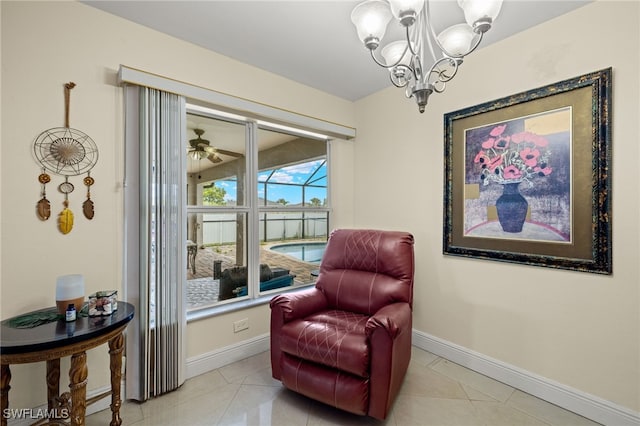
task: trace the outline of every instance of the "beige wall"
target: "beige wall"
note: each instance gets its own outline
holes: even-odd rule
[[[416,237],[415,329],[636,411],[640,411],[640,300],[639,163],[639,102],[640,2],[606,2],[591,4],[499,43],[485,47],[467,59],[445,94],[433,96],[425,113],[419,116],[414,102],[405,99],[402,91],[390,87],[357,103],[357,140],[355,145],[355,223],[359,226],[383,227],[410,230]],[[453,257],[442,256],[443,198],[443,114],[601,69],[613,66],[613,241],[614,275],[608,276]]]
[[[116,85],[116,72],[121,64],[351,127],[354,123],[354,107],[352,103],[243,64],[75,2],[2,2],[2,134],[1,153],[2,202],[1,319],[31,310],[53,305],[56,276],[78,272],[85,276],[87,293],[110,288],[122,290],[122,246],[123,120],[122,89]],[[77,189],[70,196],[71,209],[77,214],[73,232],[65,236],[57,231],[55,219],[61,208],[62,198],[55,188],[61,181],[57,176],[46,192],[52,204],[52,217],[46,222],[39,221],[35,214],[35,204],[39,198],[38,167],[32,156],[33,141],[43,130],[64,125],[63,84],[70,81],[78,85],[71,92],[70,125],[90,135],[99,147],[99,160],[91,175],[97,180],[91,192],[96,208],[95,218],[90,222],[83,217],[80,206],[85,194],[82,176],[70,179]],[[267,332],[265,316],[268,308],[264,306],[239,314],[230,314],[190,324],[188,334],[188,357],[195,356]],[[36,406],[45,402],[45,365],[13,366],[11,405],[17,408]],[[332,145],[341,156],[332,167],[342,184],[333,186],[336,202],[347,207],[337,216],[342,223],[351,223],[352,180],[349,176],[353,150],[351,142],[337,141]],[[93,349],[89,355],[89,391],[108,384],[108,359],[105,348]],[[231,323],[239,316],[250,318],[251,330],[233,336]]]

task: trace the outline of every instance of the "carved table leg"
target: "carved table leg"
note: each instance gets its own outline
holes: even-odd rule
[[[122,332],[114,337],[109,342],[110,365],[111,377],[111,382],[112,404],[111,402],[112,419],[109,426],[119,426],[123,423],[120,417],[121,400],[120,396],[121,384],[122,354],[124,346],[124,337]]]
[[[69,374],[71,395],[71,426],[81,426],[85,425],[86,401],[86,389],[88,370],[86,363],[86,352],[79,352],[81,353],[74,354],[71,359],[71,365]]]
[[[10,384],[11,374],[10,369],[8,364],[1,364],[0,379],[1,383],[0,388],[0,393],[1,405],[0,422],[1,426],[7,426],[7,418],[5,415],[5,410],[8,409],[8,395],[10,388]]]
[[[55,359],[49,360],[46,363],[46,370],[47,394],[48,410],[50,411],[57,408],[56,400],[59,395],[60,364],[60,359],[59,358]]]

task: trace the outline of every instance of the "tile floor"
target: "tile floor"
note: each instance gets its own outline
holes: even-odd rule
[[[453,425],[457,426],[486,425],[490,426],[545,425],[563,426],[578,425],[598,425],[589,420],[422,350],[414,348],[408,374],[390,415],[384,422],[343,412],[314,401],[283,388],[281,383],[271,378],[269,353],[265,352],[188,380],[180,389],[144,403],[124,402],[121,411],[124,426],[138,426],[147,425],[159,426],[222,425],[315,425],[378,425],[401,426]],[[108,409],[87,417],[86,426],[108,425],[111,413]]]

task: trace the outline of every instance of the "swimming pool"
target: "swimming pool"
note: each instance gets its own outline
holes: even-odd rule
[[[326,246],[326,242],[306,242],[304,243],[291,243],[274,245],[270,247],[270,250],[296,258],[296,259],[311,263],[320,264]]]

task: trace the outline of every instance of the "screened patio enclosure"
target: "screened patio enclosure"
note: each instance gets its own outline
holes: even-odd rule
[[[192,137],[187,143],[187,249],[188,259],[187,284],[195,285],[197,280],[210,287],[215,287],[226,270],[248,269],[259,262],[260,268],[260,289],[254,290],[254,297],[263,291],[274,290],[263,286],[269,276],[283,276],[280,288],[311,283],[318,265],[270,251],[269,246],[276,243],[303,241],[326,241],[329,227],[328,219],[329,213],[327,151],[328,141],[284,132],[263,126],[250,127],[246,124],[193,114],[187,114],[188,133]],[[250,297],[247,289],[240,285],[233,289],[233,296],[219,288],[217,295],[209,295],[214,302],[208,301],[197,304],[215,303],[239,297]],[[243,280],[248,280],[246,271]]]

